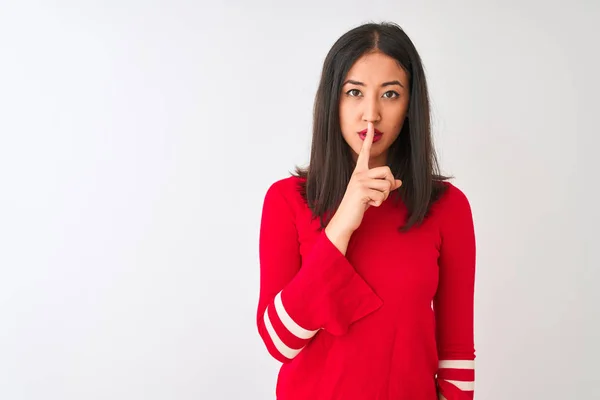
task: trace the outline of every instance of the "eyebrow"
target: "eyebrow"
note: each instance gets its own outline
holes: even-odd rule
[[[404,87],[400,81],[396,80],[393,81],[385,82],[381,84],[381,87],[384,87],[394,85],[398,85],[403,88],[405,88]],[[367,86],[362,82],[351,80],[346,80],[348,81],[344,82],[342,86],[346,85],[347,84],[352,84],[360,86]]]

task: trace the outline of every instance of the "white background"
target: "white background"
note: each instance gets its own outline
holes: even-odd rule
[[[478,246],[476,297],[476,398],[485,400],[600,399],[598,371],[600,320],[598,233],[600,194],[597,164],[599,91],[599,3],[592,1],[555,2],[531,1],[315,1],[291,2],[97,1],[14,2],[0,1],[0,399],[62,399],[273,399],[278,363],[269,357],[254,327],[258,288],[258,233],[263,195],[270,184],[308,162],[312,104],[323,60],[332,43],[344,32],[363,22],[393,20],[405,29],[423,57],[431,91],[435,138],[443,169],[469,197],[474,213]]]

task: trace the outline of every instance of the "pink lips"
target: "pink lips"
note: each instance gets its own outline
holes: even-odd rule
[[[374,143],[380,140],[383,134],[383,133],[376,129],[374,131],[373,143]],[[367,129],[365,129],[359,132],[358,133],[360,138],[364,141],[366,137],[367,131]]]

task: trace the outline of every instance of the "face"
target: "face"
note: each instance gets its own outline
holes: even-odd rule
[[[368,121],[373,122],[376,134],[371,149],[370,168],[386,165],[388,149],[397,138],[403,126],[409,103],[409,85],[408,76],[396,60],[380,52],[376,52],[364,55],[356,61],[349,71],[343,84],[339,107],[340,121],[343,137],[351,149],[355,162],[362,146],[363,140],[359,132],[366,130]]]

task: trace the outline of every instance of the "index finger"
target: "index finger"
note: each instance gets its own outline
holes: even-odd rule
[[[369,169],[369,163],[371,146],[373,142],[374,134],[374,127],[372,122],[368,122],[367,131],[366,136],[363,142],[360,153],[359,152],[356,165],[356,169],[365,171]]]

